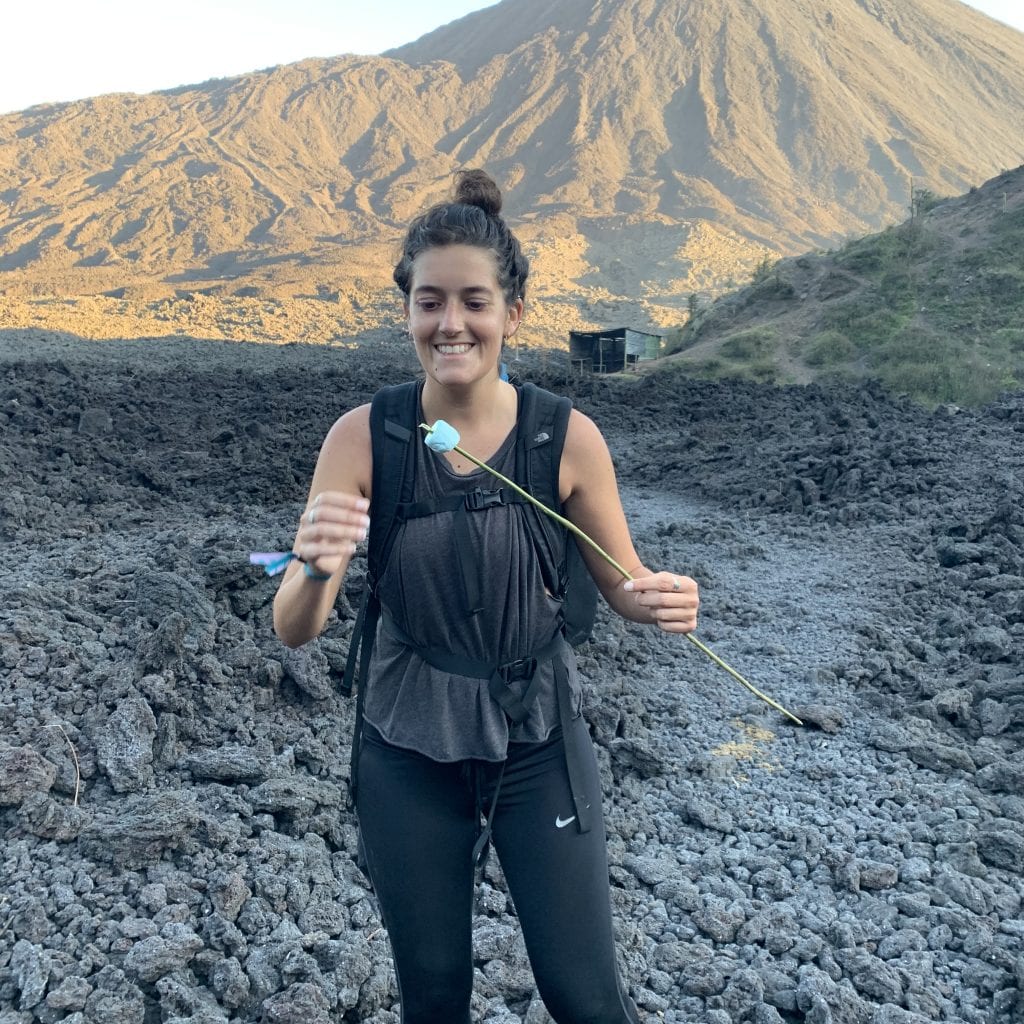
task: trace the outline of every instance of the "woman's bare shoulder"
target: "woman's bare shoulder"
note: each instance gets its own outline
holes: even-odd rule
[[[361,493],[369,499],[372,483],[372,445],[370,429],[370,405],[366,404],[351,409],[338,418],[329,430],[321,448],[313,485],[321,490],[332,489]]]

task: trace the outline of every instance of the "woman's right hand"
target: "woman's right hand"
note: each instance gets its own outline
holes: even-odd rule
[[[293,553],[314,572],[331,576],[347,565],[359,542],[365,540],[370,523],[367,513],[369,502],[364,496],[338,491],[322,491],[315,496],[302,515],[292,548]]]

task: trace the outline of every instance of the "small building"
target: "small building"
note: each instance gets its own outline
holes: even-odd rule
[[[571,331],[569,340],[571,366],[576,370],[602,373],[621,372],[634,366],[639,361],[655,358],[659,355],[662,340],[660,336],[627,328],[616,328],[593,332]]]

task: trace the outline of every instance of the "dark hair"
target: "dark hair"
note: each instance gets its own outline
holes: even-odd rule
[[[529,261],[523,253],[520,244],[500,215],[502,200],[500,189],[484,170],[475,169],[458,171],[454,200],[435,205],[414,220],[407,231],[400,258],[394,269],[393,279],[405,296],[410,294],[413,261],[424,250],[458,244],[470,245],[492,251],[496,258],[498,282],[509,304],[525,297],[525,286],[529,271]]]

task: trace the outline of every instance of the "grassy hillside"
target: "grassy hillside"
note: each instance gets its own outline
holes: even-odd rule
[[[813,253],[760,266],[751,283],[696,311],[669,348],[674,351],[652,370],[715,378],[736,377],[781,383],[877,378],[891,391],[906,393],[925,403],[980,404],[1005,391],[1024,387],[1024,165],[956,198],[940,199],[924,191],[914,191],[911,218],[880,233],[850,241],[838,251]]]

